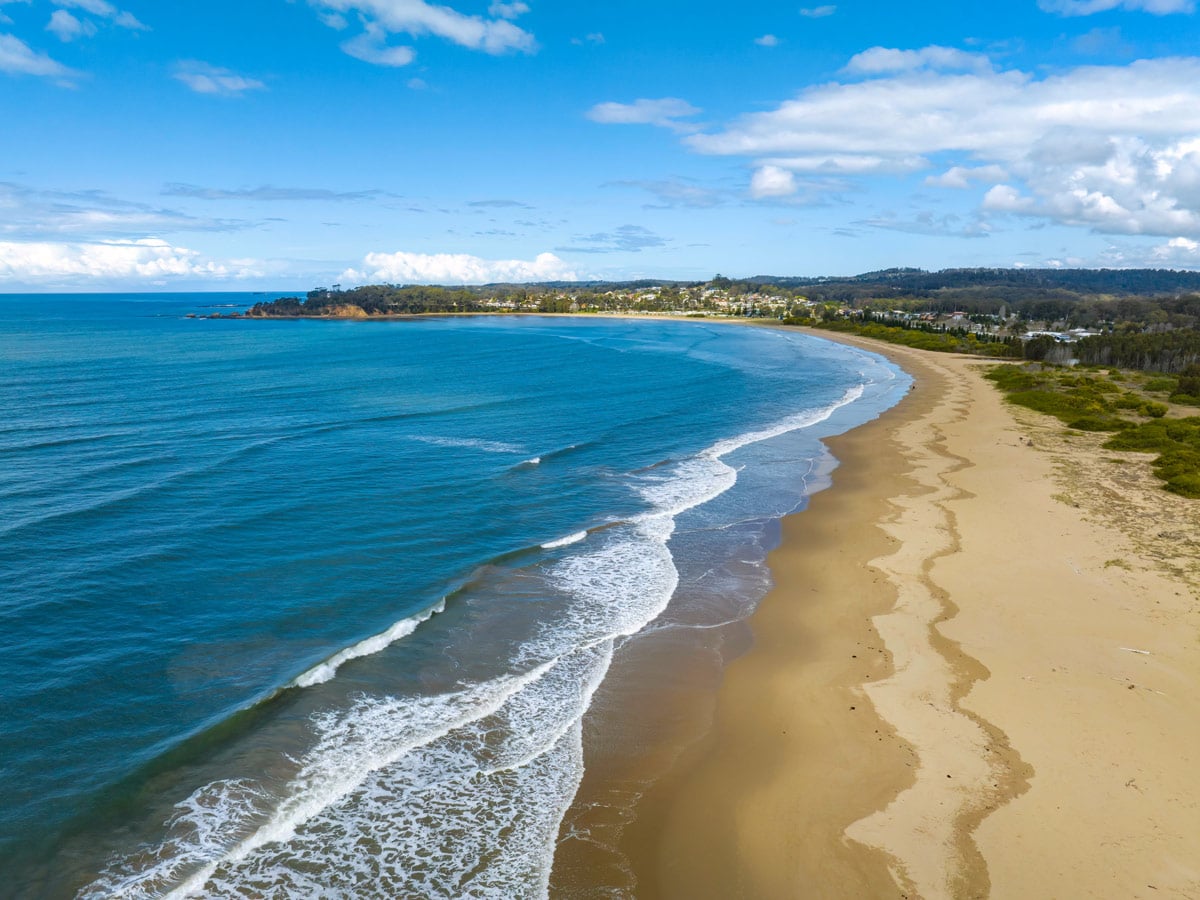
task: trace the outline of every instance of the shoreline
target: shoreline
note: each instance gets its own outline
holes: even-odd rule
[[[830,488],[813,496],[807,509],[784,520],[782,544],[767,560],[776,584],[749,621],[754,645],[726,667],[717,688],[714,726],[639,801],[621,843],[641,900],[710,897],[859,897],[1200,896],[1200,584],[1188,564],[1188,535],[1200,535],[1200,506],[1157,489],[1142,455],[1116,461],[1089,436],[1063,437],[1061,424],[1009,407],[976,370],[990,360],[928,353],[863,339],[808,331],[885,355],[915,377],[917,389],[875,420],[827,442],[839,463]],[[1160,526],[1182,532],[1174,548],[1152,553],[1137,537]],[[1074,476],[1073,500],[1064,501],[1063,483]]]

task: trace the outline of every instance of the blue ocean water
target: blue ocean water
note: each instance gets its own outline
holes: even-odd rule
[[[24,897],[290,896],[537,897],[546,895],[558,831],[587,761],[581,725],[622,641],[653,627],[705,628],[747,616],[770,582],[762,563],[777,521],[823,484],[832,462],[818,439],[873,418],[907,390],[908,377],[880,357],[786,331],[698,321],[472,317],[373,322],[212,320],[185,316],[263,299],[246,295],[162,295],[138,297],[0,297],[0,779],[0,894]]]

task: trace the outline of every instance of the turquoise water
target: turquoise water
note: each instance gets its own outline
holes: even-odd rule
[[[620,642],[664,620],[695,629],[747,616],[770,582],[762,563],[779,517],[800,507],[832,465],[818,439],[874,417],[906,391],[909,378],[879,357],[788,332],[715,323],[488,317],[377,322],[237,321],[184,318],[218,304],[249,305],[250,295],[165,295],[135,298],[0,297],[0,797],[0,894],[22,897],[283,896],[543,897],[558,829],[587,760],[580,724]]]

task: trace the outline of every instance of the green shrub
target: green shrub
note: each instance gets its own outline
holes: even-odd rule
[[[1165,451],[1153,465],[1159,476],[1167,480],[1183,476],[1200,475],[1200,451],[1185,447],[1177,447]]]
[[[1007,364],[998,366],[984,376],[993,381],[1003,390],[1007,392],[1030,390],[1042,382],[1032,373],[1020,366]]]
[[[1118,418],[1101,416],[1085,416],[1068,422],[1068,426],[1073,429],[1085,431],[1102,432],[1120,431],[1128,427],[1129,423]]]
[[[1147,392],[1160,393],[1176,393],[1178,388],[1177,380],[1173,378],[1162,377],[1150,379],[1143,387]]]
[[[1169,437],[1164,423],[1156,421],[1125,430],[1111,439],[1104,445],[1107,449],[1136,452],[1159,452],[1173,445],[1173,441]]]
[[[1088,397],[1041,389],[1012,392],[1008,397],[1009,402],[1054,416],[1066,422],[1086,416],[1107,412],[1105,406]]]
[[[1200,417],[1191,417],[1187,418],[1168,420],[1163,423],[1170,438],[1175,441],[1194,446],[1200,449]]]
[[[1169,491],[1190,499],[1200,499],[1200,474],[1179,475],[1168,480],[1165,487]]]

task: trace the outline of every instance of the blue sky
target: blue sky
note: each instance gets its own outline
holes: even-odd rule
[[[152,3],[147,0],[0,0],[0,290],[254,290],[381,282],[473,283],[500,280],[849,274],[890,266],[1200,266],[1200,25],[1193,0],[1010,0],[994,4],[842,2],[825,5],[610,0],[602,4],[469,0],[271,0]]]

